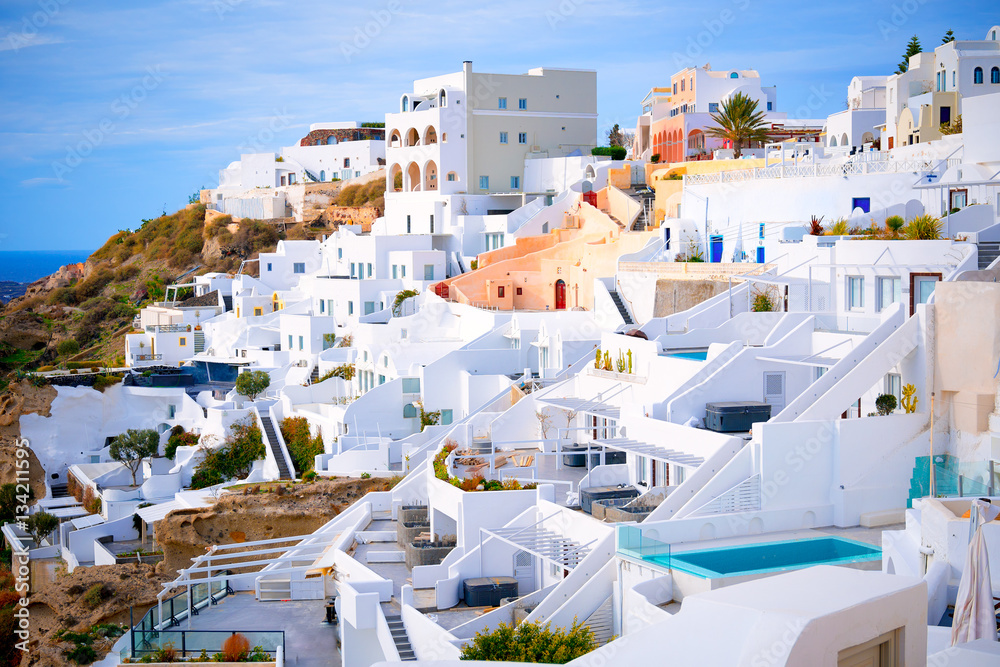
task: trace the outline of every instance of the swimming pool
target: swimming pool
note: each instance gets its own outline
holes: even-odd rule
[[[653,556],[647,559],[663,566],[708,579],[714,579],[764,573],[801,568],[822,564],[845,564],[881,560],[881,550],[873,545],[840,537],[826,536],[822,537],[751,544]]]
[[[695,350],[691,351],[680,351],[667,353],[667,356],[689,360],[702,361],[707,360],[707,350]]]

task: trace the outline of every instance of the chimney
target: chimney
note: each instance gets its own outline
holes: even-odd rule
[[[468,60],[464,61],[463,62],[463,73],[468,74],[472,72],[472,61]]]

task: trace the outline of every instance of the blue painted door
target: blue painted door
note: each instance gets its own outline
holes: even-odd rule
[[[765,250],[763,246],[757,246],[757,257],[756,261],[761,264],[765,263]]]
[[[713,263],[718,263],[722,261],[723,245],[723,239],[722,235],[710,235],[710,251],[711,255],[710,260]]]

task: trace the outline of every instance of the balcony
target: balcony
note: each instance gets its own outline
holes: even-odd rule
[[[168,324],[166,325],[147,325],[144,330],[148,333],[173,333],[192,332],[192,326],[188,324]]]
[[[138,355],[133,355],[132,359],[133,362],[154,361],[158,361],[162,359],[162,354],[142,354]]]

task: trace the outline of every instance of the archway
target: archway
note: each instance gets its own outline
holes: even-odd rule
[[[862,144],[870,143],[874,143],[874,135],[870,132],[864,132],[862,139]]]
[[[437,134],[435,128],[432,126],[428,126],[425,131],[424,134],[423,144],[426,145],[437,144]]]
[[[837,147],[838,145],[837,139],[836,136],[831,136],[829,142],[829,146],[832,147]]]
[[[588,164],[585,169],[585,178],[591,180],[596,179],[596,172],[592,164]]]
[[[566,310],[566,284],[561,278],[555,282],[555,310]]]
[[[419,145],[419,135],[415,128],[411,128],[406,132],[405,139],[405,146],[409,147]]]
[[[844,147],[849,145],[849,141],[848,137],[845,132],[841,137],[841,146]]]
[[[337,145],[339,141],[337,137],[333,135],[331,135],[327,137],[326,142],[327,145]]]
[[[402,167],[398,164],[393,164],[388,173],[387,182],[387,190],[394,192],[399,192],[403,190]]]
[[[397,148],[401,147],[402,142],[400,133],[398,129],[393,129],[390,135],[389,140],[389,148]]]
[[[421,183],[419,166],[415,162],[411,162],[408,166],[406,172],[404,186],[405,191],[419,191]]]
[[[687,141],[687,148],[696,151],[703,151],[705,148],[705,135],[700,129],[694,129],[688,134]]]
[[[424,165],[423,191],[430,191],[437,190],[437,168],[436,164],[432,159]]]
[[[321,182],[325,182],[326,181],[326,177],[325,170],[321,170],[320,173],[320,180]]]

